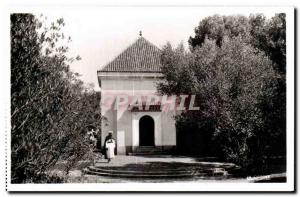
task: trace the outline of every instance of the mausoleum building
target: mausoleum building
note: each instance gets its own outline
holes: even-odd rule
[[[125,154],[156,151],[169,151],[175,148],[176,144],[176,133],[174,116],[175,112],[171,110],[162,110],[159,102],[154,102],[149,106],[145,108],[145,102],[139,103],[132,100],[142,98],[149,96],[158,95],[156,87],[157,83],[162,79],[161,66],[160,49],[141,36],[137,40],[114,59],[97,72],[99,84],[101,91],[101,110],[103,118],[101,127],[102,127],[101,135],[102,145],[109,131],[113,131],[113,135],[117,143],[117,154]]]

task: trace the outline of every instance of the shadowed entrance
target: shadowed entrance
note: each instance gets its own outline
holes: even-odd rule
[[[139,146],[154,146],[154,121],[152,117],[145,115],[147,116],[143,116],[139,121]]]

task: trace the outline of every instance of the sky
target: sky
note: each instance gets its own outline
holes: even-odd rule
[[[92,7],[87,8],[79,8],[57,9],[54,8],[43,11],[42,14],[47,17],[48,22],[54,21],[59,18],[64,18],[65,26],[62,31],[66,35],[71,36],[72,42],[68,43],[69,49],[69,55],[74,57],[78,55],[83,59],[70,65],[72,70],[79,73],[82,79],[86,84],[93,83],[96,91],[100,90],[97,77],[97,71],[103,67],[136,40],[139,36],[139,31],[142,31],[142,36],[155,45],[160,48],[168,41],[175,46],[182,42],[188,48],[188,38],[194,35],[194,29],[203,18],[216,14],[225,15],[234,15],[238,14],[248,16],[252,13],[264,13],[268,18],[274,16],[275,12],[271,9],[244,8],[234,7],[229,8],[219,7],[151,7]]]

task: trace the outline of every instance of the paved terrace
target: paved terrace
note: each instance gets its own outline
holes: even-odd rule
[[[66,178],[66,182],[71,183],[113,183],[136,182],[204,182],[254,182],[267,181],[271,178],[277,182],[284,182],[286,175],[285,173],[277,173],[271,175],[252,177],[237,177],[231,176],[232,170],[237,167],[231,163],[218,162],[215,158],[200,158],[180,156],[154,155],[156,156],[116,156],[109,164],[106,159],[99,158],[93,166],[90,161],[84,161],[80,162],[76,169],[71,170],[67,176],[63,175],[63,171],[60,170],[60,163],[52,170],[48,173],[52,174],[61,175]],[[178,174],[184,171],[187,173],[193,173],[194,170],[199,171],[199,169],[205,173],[209,172],[212,168],[214,172],[221,173],[218,177],[208,173],[204,176],[198,176],[194,177],[192,176],[176,178],[156,177],[153,179],[149,179],[140,177],[139,174],[160,174],[164,175],[173,174]],[[119,174],[124,174],[128,174],[136,174],[139,178],[120,177]],[[94,169],[94,174],[83,173],[82,168],[89,169],[87,168]],[[118,176],[102,176],[96,173],[106,173],[109,172]],[[226,175],[222,174],[222,169],[230,173]],[[221,171],[217,171],[221,169]]]
[[[193,157],[181,156],[161,155],[152,155],[138,156],[134,156],[118,155],[109,163],[108,164],[106,159],[100,159],[95,162],[95,166],[103,167],[107,167],[109,166],[113,167],[124,166],[130,164],[141,164],[141,165],[149,163],[182,163],[182,165],[187,164],[210,164],[218,166],[221,165],[229,165],[231,166],[235,164],[230,163],[218,162],[217,163],[216,158],[210,157],[204,157],[206,158],[201,157],[197,158]]]
[[[88,168],[88,172],[84,176],[84,182],[161,182],[204,181],[219,181],[223,180],[230,181],[240,181],[245,179],[237,178],[239,179],[227,175],[227,169],[235,169],[237,166],[231,163],[218,162],[215,158],[199,158],[180,156],[156,155],[151,155],[147,156],[117,156],[108,164],[106,159],[100,159],[95,162],[95,165]],[[199,175],[199,170],[204,174],[200,176],[193,176],[195,173]],[[149,174],[154,177],[155,178],[149,178]],[[182,177],[177,177],[175,176],[182,174]],[[111,172],[113,176],[106,174]],[[136,174],[138,177],[131,177]],[[223,173],[225,168],[225,174]]]

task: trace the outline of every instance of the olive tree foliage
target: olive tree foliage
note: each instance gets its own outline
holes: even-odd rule
[[[251,42],[253,46],[265,52],[269,56],[273,63],[273,67],[276,72],[279,76],[276,80],[276,90],[272,97],[264,106],[265,110],[265,115],[266,119],[265,130],[269,130],[272,135],[268,141],[270,142],[268,146],[269,148],[269,154],[274,155],[286,155],[286,26],[285,13],[280,14],[276,14],[275,16],[268,20],[262,15],[259,15],[250,17],[249,23],[251,27],[251,36],[252,34]]]
[[[196,102],[200,107],[200,111],[186,111],[176,116],[176,124],[178,133],[188,133],[179,137],[179,141],[186,138],[188,142],[183,147],[184,151],[192,144],[195,154],[215,154],[239,164],[255,173],[259,173],[268,168],[267,157],[277,155],[285,155],[286,141],[286,133],[285,129],[286,123],[286,92],[285,75],[286,61],[285,14],[277,14],[269,20],[261,14],[247,16],[236,15],[232,16],[225,16],[215,15],[204,18],[195,29],[195,35],[189,38],[190,50],[186,51],[182,46],[173,49],[169,43],[165,46],[162,53],[162,71],[165,76],[165,80],[158,84],[158,90],[163,94],[197,94]]]
[[[218,46],[221,46],[223,38],[226,36],[230,38],[241,36],[244,42],[248,43],[254,47],[259,49],[267,54],[273,62],[274,69],[280,73],[281,75],[285,75],[286,63],[286,16],[284,13],[280,13],[269,19],[268,19],[262,14],[250,15],[249,17],[236,15],[228,16],[224,16],[216,15],[207,17],[200,21],[199,25],[195,29],[195,36],[189,38],[189,42],[191,50],[197,47],[201,47],[205,39],[207,38],[215,41]]]
[[[249,20],[251,39],[251,43],[253,46],[258,48],[266,53],[274,63],[274,69],[281,75],[285,76],[286,70],[286,16],[284,13],[280,13],[275,15],[275,16],[268,20],[262,15],[254,15],[250,16]]]
[[[240,15],[224,16],[216,15],[211,16],[207,17],[200,21],[199,25],[194,29],[195,33],[195,36],[189,38],[189,43],[191,47],[191,49],[196,48],[194,47],[199,46],[201,47],[205,40],[207,38],[211,40],[214,40],[218,46],[221,46],[224,36],[226,36],[230,37],[230,38],[239,36],[243,37],[244,41],[248,41],[248,36],[250,32],[249,20],[248,17]]]
[[[78,79],[78,73],[70,72],[69,64],[81,57],[71,58],[67,56],[68,47],[63,45],[64,40],[70,41],[70,38],[66,38],[61,29],[64,25],[63,19],[59,19],[51,24],[50,27],[44,26],[42,22],[33,15],[29,14],[12,14],[11,17],[11,169],[12,183],[32,182],[58,181],[50,178],[44,181],[45,173],[61,159],[66,160],[64,168],[66,173],[75,165],[77,161],[85,158],[89,156],[91,152],[91,148],[86,133],[87,131],[86,126],[91,124],[100,123],[100,112],[96,93],[85,88],[82,81]]]
[[[237,163],[247,167],[258,161],[260,156],[264,156],[256,151],[253,153],[254,148],[262,152],[264,151],[264,143],[268,134],[262,129],[264,124],[264,117],[261,105],[271,97],[274,91],[274,81],[277,76],[272,66],[272,61],[262,52],[243,41],[242,36],[232,38],[224,37],[220,46],[213,40],[206,38],[200,47],[196,47],[192,53],[184,50],[182,46],[174,49],[169,45],[165,46],[162,53],[162,68],[166,79],[158,85],[158,90],[163,94],[197,94],[197,105],[201,107],[199,111],[185,111],[176,117],[178,127],[181,125],[187,126],[194,124],[198,132],[202,132],[204,136],[209,136],[209,139],[205,139],[204,143],[208,143],[208,140],[212,141],[211,147],[205,147],[210,148],[214,147],[226,159]],[[250,143],[255,137],[257,144]]]
[[[286,151],[286,72],[286,15],[283,13],[279,13],[268,20],[263,14],[250,15],[249,17],[241,16],[222,16],[216,15],[203,19],[195,29],[195,36],[190,38],[189,42],[192,50],[197,47],[201,47],[205,37],[216,42],[217,46],[221,46],[223,38],[226,37],[233,38],[238,36],[242,38],[243,41],[255,48],[265,53],[269,57],[272,62],[272,65],[275,71],[278,75],[274,82],[276,85],[274,93],[264,105],[264,113],[265,121],[264,130],[269,130],[268,132],[273,134],[269,139],[268,149],[270,155],[285,155]]]

